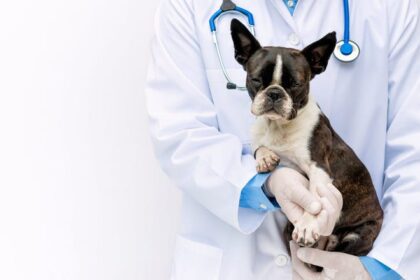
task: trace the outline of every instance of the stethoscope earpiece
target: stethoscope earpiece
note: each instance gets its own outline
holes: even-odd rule
[[[342,41],[337,42],[334,52],[334,56],[339,60],[343,62],[351,62],[357,59],[360,53],[360,49],[358,45],[354,42],[352,41],[347,42],[349,43],[345,43],[343,39]]]

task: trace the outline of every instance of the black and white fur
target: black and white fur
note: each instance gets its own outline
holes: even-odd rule
[[[345,252],[355,255],[364,255],[369,252],[381,228],[383,213],[378,200],[368,171],[354,152],[333,129],[328,119],[322,112],[310,92],[310,81],[325,70],[336,43],[335,33],[331,33],[302,50],[278,47],[262,47],[253,35],[237,20],[233,20],[231,25],[232,37],[235,48],[235,58],[243,66],[247,73],[246,85],[252,101],[251,111],[257,118],[252,130],[253,147],[257,162],[257,171],[266,172],[273,170],[279,162],[299,171],[309,179],[309,189],[314,195],[318,195],[318,186],[328,186],[332,183],[343,195],[343,207],[332,234],[324,239],[322,249]],[[284,231],[288,240],[293,239],[303,246],[320,245],[321,235],[315,217],[309,213],[305,213],[299,221],[291,221]]]

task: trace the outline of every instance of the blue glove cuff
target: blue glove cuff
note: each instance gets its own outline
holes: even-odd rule
[[[258,174],[253,177],[246,185],[243,189],[241,193],[240,202],[239,206],[243,208],[251,208],[262,212],[271,211],[279,210],[279,206],[274,197],[269,197],[264,193],[263,186],[266,181],[270,175],[270,173],[261,173],[263,174]]]
[[[361,262],[369,273],[372,279],[375,280],[396,280],[403,279],[399,274],[390,268],[379,261],[375,259],[370,257],[365,256],[363,257],[359,257]]]

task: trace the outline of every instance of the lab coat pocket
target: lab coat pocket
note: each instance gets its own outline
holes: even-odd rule
[[[177,236],[176,244],[171,280],[215,280],[219,279],[223,251],[219,248],[204,243],[193,241],[181,236]]]

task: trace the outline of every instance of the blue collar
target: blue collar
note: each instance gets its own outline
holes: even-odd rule
[[[298,0],[283,0],[283,1],[288,9],[291,15],[293,16]]]

